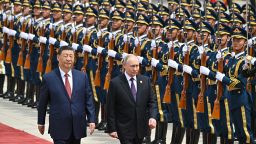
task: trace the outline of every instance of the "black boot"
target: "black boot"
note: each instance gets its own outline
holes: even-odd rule
[[[30,91],[29,96],[30,94],[31,100],[27,105],[28,107],[32,107],[34,104],[36,98],[35,97],[35,85],[33,84],[31,84]]]
[[[26,94],[26,100],[21,104],[24,105],[30,105],[28,104],[32,103],[33,100],[31,99],[34,99],[34,96],[32,95],[34,90],[34,85],[30,83],[27,89]]]
[[[11,76],[7,76],[7,91],[3,94],[3,98],[6,99],[9,97],[11,88]]]
[[[36,89],[35,92],[35,101],[33,105],[30,107],[34,108],[37,108],[39,100],[40,90],[40,85],[37,85],[35,89]]]
[[[30,87],[30,82],[27,82],[26,87],[26,92],[24,92],[24,99],[19,100],[18,103],[19,104],[25,105],[22,103],[24,103],[28,100],[26,99],[29,99],[29,95],[28,94]],[[24,89],[25,89],[25,88],[24,87]]]
[[[12,77],[11,78],[11,88],[10,86],[11,90],[10,88],[10,94],[8,98],[10,101],[14,98],[15,86],[16,82],[16,78]]]
[[[186,144],[192,144],[192,129],[190,128],[186,128]]]
[[[194,129],[192,131],[192,141],[191,139],[192,143],[193,144],[198,144],[200,136],[200,130]]]
[[[101,119],[102,119],[99,125],[98,130],[106,130],[107,126],[107,124],[105,114],[105,105],[103,104],[101,104]]]
[[[173,130],[175,127],[175,131],[174,129],[173,131],[172,137],[171,144],[182,144],[183,139],[185,134],[185,129],[179,126],[173,125],[174,126]]]
[[[151,144],[151,130],[149,127],[147,130],[147,134],[143,139],[143,140],[142,144]]]
[[[3,88],[4,90],[4,85],[5,75],[4,74],[0,74],[0,97],[3,97],[4,95]]]
[[[20,82],[19,86],[20,84],[19,88],[20,86],[19,90],[19,94],[15,97],[14,101],[17,102],[21,101],[25,99],[24,92],[25,94],[25,81],[24,80],[20,80],[19,84]]]
[[[158,124],[158,126],[156,130],[155,141],[154,139],[154,144],[166,144],[166,136],[168,123],[164,122],[158,122],[157,126]]]
[[[157,142],[160,138],[160,128],[161,130],[160,122],[157,122],[156,128],[155,131],[155,137],[153,143],[154,144],[158,143]]]
[[[161,137],[162,135],[161,140],[161,144],[166,144],[166,138],[168,127],[168,122],[164,122],[163,125],[162,133]]]
[[[214,134],[208,133],[208,136],[207,139],[208,137],[207,144],[216,144],[217,142],[217,136]]]
[[[97,129],[99,126],[99,116],[100,104],[98,101],[97,103],[94,99],[95,112],[95,116]]]

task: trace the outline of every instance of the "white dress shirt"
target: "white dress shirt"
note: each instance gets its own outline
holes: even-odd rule
[[[68,78],[70,85],[71,89],[71,93],[72,93],[73,87],[73,82],[72,75],[72,71],[71,70],[66,74],[68,74]],[[59,67],[60,72],[62,80],[63,80],[64,85],[65,87],[65,79],[66,79],[65,75],[66,73]]]
[[[126,72],[125,70],[125,75],[131,89],[131,80],[129,79],[133,78],[129,76]],[[133,82],[135,86],[135,87],[137,93],[137,81],[136,76],[132,77],[134,78]]]

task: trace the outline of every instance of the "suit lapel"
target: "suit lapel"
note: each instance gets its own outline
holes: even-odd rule
[[[69,101],[70,99],[67,92],[64,84],[61,76],[59,68],[56,68],[55,72],[58,78],[61,83],[61,85],[64,91],[65,95],[68,99]]]
[[[140,100],[140,96],[142,96],[140,94],[142,89],[142,85],[143,83],[141,79],[140,75],[137,75],[137,89],[136,100],[137,104]]]
[[[135,101],[131,92],[129,84],[125,76],[125,74],[122,74],[121,77],[121,84],[124,89],[127,93],[133,102],[135,102]]]
[[[77,79],[77,75],[73,74],[75,73],[73,69],[72,71],[72,78],[73,86],[72,90],[71,99],[75,96],[75,94],[77,86],[77,82],[79,82],[78,77]]]

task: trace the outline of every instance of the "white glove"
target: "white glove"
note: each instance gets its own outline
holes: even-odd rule
[[[140,42],[138,38],[136,36],[135,41],[135,45],[136,47],[139,43]]]
[[[49,25],[49,29],[51,30],[53,28],[53,24],[51,22]]]
[[[221,57],[221,52],[219,50],[216,56],[216,59],[220,59]]]
[[[10,21],[14,20],[14,16],[9,15],[8,18],[9,23]]]
[[[172,47],[173,43],[171,40],[168,44],[168,48],[170,49]]]
[[[193,68],[187,65],[183,65],[183,71],[191,75],[192,69]]]
[[[97,53],[101,54],[102,52],[105,48],[98,46],[97,49]]]
[[[3,13],[3,20],[6,20],[7,16],[6,17],[6,13]]]
[[[89,7],[90,5],[87,1],[85,4],[85,8]]]
[[[20,34],[20,38],[26,39],[27,41],[28,37],[28,34],[24,32],[21,32]]]
[[[83,34],[85,35],[87,32],[87,28],[83,28]]]
[[[71,32],[73,35],[76,31],[75,27],[72,27]]]
[[[72,48],[75,50],[77,50],[77,47],[80,46],[76,43],[72,43]]]
[[[54,45],[57,40],[55,39],[57,38],[50,37],[49,39],[49,43],[53,45]]]
[[[126,42],[127,42],[128,38],[127,34],[124,34],[123,37],[123,41]]]
[[[109,39],[112,39],[113,35],[112,33],[109,33]]]
[[[63,32],[65,30],[65,26],[63,25],[61,25],[61,31]]]
[[[188,46],[186,45],[184,45],[182,49],[184,55],[188,50]]]
[[[250,47],[256,43],[255,40],[256,42],[256,37],[254,37],[248,40],[248,42],[249,47]]]
[[[153,67],[157,67],[156,66],[159,62],[159,60],[157,60],[154,58],[152,58],[151,60],[151,64]]]
[[[9,28],[9,33],[7,33],[11,36],[14,36],[17,32],[17,31],[10,29]]]
[[[83,51],[86,52],[91,53],[92,49],[92,47],[88,45],[84,44],[86,45],[83,45]]]
[[[32,39],[36,36],[33,34],[29,33],[28,35],[28,39],[30,40],[34,40]]]
[[[9,32],[9,28],[8,28],[4,26],[3,29],[3,33],[4,33],[8,34]]]
[[[122,59],[124,59],[128,54],[124,52],[122,54]]]
[[[39,38],[39,42],[45,44],[46,44],[47,38],[45,37],[40,36]]]
[[[201,55],[204,51],[204,47],[203,46],[199,46],[198,49],[198,50]]]
[[[251,61],[251,63],[253,66],[256,60],[256,58],[254,56]]]
[[[101,35],[102,34],[101,31],[98,31],[97,34],[98,39]]]
[[[108,50],[108,56],[113,57],[114,58],[117,52],[113,50]]]
[[[137,56],[138,59],[140,64],[141,64],[144,58],[140,56]]]
[[[168,59],[168,66],[173,68],[177,70],[178,68],[178,63],[175,61],[171,59]]]
[[[67,46],[68,46],[68,43],[65,41],[61,40],[60,43],[60,47]]]
[[[210,71],[207,67],[203,66],[200,66],[200,74],[202,74],[208,76],[210,72]]]
[[[151,49],[156,47],[156,42],[157,41],[153,40],[151,42]]]
[[[39,24],[40,29],[41,28],[43,27],[43,23],[41,21]],[[31,19],[30,21],[32,21]]]
[[[225,75],[225,74],[218,72],[217,71],[216,78],[216,79],[222,82],[223,78]]]

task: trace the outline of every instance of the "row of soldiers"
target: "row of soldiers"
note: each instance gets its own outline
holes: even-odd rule
[[[221,0],[214,3],[204,1],[203,4],[196,0],[169,0],[167,8],[162,0],[156,5],[145,0],[137,1],[131,0],[124,2],[120,0],[110,1],[106,0],[94,1],[55,1],[1,0],[0,5],[1,33],[2,37],[0,59],[0,96],[25,105],[36,108],[39,95],[42,76],[58,66],[56,53],[62,46],[71,46],[76,52],[76,59],[74,68],[87,73],[94,100],[97,120],[99,130],[106,130],[106,96],[110,79],[122,73],[122,59],[128,54],[136,54],[140,62],[140,73],[151,78],[153,88],[156,94],[158,109],[157,125],[154,143],[159,144],[165,144],[168,124],[173,122],[172,144],[181,144],[186,134],[186,143],[198,143],[200,134],[203,133],[203,143],[212,144],[217,143],[217,137],[221,137],[221,144],[233,143],[235,139],[242,143],[254,143],[255,127],[255,78],[254,80],[256,58],[253,56],[256,32],[256,17],[254,7],[248,3],[242,6],[233,2],[227,7]],[[151,130],[148,130],[148,135],[145,139],[144,143],[150,143]],[[3,88],[5,77],[7,78],[7,91],[3,93]],[[98,121],[100,108],[102,121]]]

